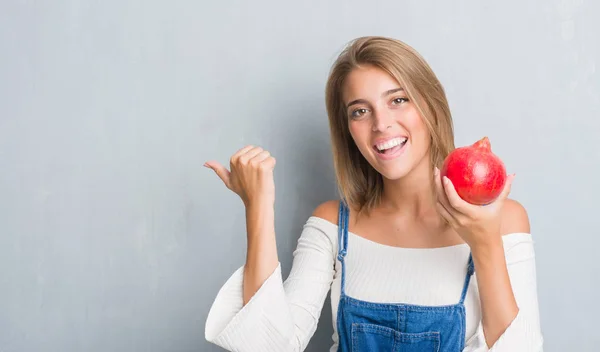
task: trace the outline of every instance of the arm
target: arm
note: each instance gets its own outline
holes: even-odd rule
[[[230,171],[216,161],[203,164],[214,171],[228,188],[239,196],[246,207],[247,252],[246,263],[244,267],[243,304],[247,303],[265,281],[273,272],[278,265],[278,261],[274,225],[274,214],[275,188],[273,178],[273,172],[276,162],[269,152],[259,147],[248,145],[235,153],[230,159]]]
[[[229,351],[264,352],[303,351],[316,330],[325,299],[330,289],[334,274],[334,253],[337,239],[335,231],[314,219],[309,219],[304,226],[293,255],[291,271],[287,279],[283,281],[279,262],[271,275],[270,274],[248,302],[244,302],[243,294],[245,283],[243,266],[239,268],[220,289],[210,309],[205,325],[205,339]]]
[[[482,326],[488,348],[493,346],[515,318],[519,310],[510,281],[501,234],[514,233],[530,233],[528,216],[524,208],[515,201],[508,199],[504,202],[501,214],[501,222],[500,233],[492,237],[492,241],[482,242],[472,247],[472,251],[480,297],[482,313]]]
[[[291,272],[287,280],[283,283],[277,253],[274,226],[274,197],[273,170],[275,161],[267,151],[248,145],[231,157],[231,172],[216,162],[211,162],[204,164],[215,171],[229,189],[238,194],[246,206],[246,225],[248,245],[245,265],[234,273],[220,290],[209,312],[205,328],[205,337],[209,341],[231,351],[277,352],[284,351],[301,351],[305,349],[316,328],[324,301],[333,279],[335,258],[333,240],[337,239],[336,235],[319,227],[316,221],[308,221],[298,241]]]
[[[543,348],[543,336],[541,331],[537,290],[535,255],[533,239],[529,233],[515,233],[511,232],[511,236],[505,236],[504,244],[507,269],[513,294],[518,310],[516,316],[508,324],[501,334],[490,347],[489,332],[484,332],[483,318],[479,323],[475,334],[469,338],[463,352],[541,352]],[[489,314],[489,301],[487,313],[482,309],[483,314]],[[476,271],[475,276],[480,275]],[[480,288],[480,296],[482,295]]]
[[[243,288],[243,303],[245,306],[266,280],[274,271],[278,267],[279,263],[277,252],[274,225],[274,207],[269,201],[263,201],[250,204],[246,208],[247,246],[247,253],[246,262],[244,267]]]
[[[436,190],[438,198],[437,208],[440,214],[470,247],[473,256],[482,312],[482,318],[478,333],[474,338],[469,341],[464,351],[475,352],[491,351],[496,352],[539,352],[542,348],[543,338],[540,330],[537,295],[534,254],[527,215],[522,206],[515,201],[508,199],[514,175],[509,176],[502,194],[491,204],[484,206],[478,206],[467,203],[459,197],[449,179],[439,177],[439,170],[436,169]],[[505,250],[502,235],[508,233],[517,233],[526,234],[529,241]]]

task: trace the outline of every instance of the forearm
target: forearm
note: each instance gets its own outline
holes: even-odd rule
[[[485,337],[488,348],[492,346],[506,330],[518,313],[518,307],[513,292],[507,268],[503,245],[501,237],[497,236],[498,240],[490,243],[483,244],[472,249],[474,265],[477,278],[482,314],[482,323]]]
[[[243,304],[246,305],[251,298],[278,266],[278,259],[275,235],[274,212],[274,207],[272,202],[257,202],[250,204],[246,207],[247,251],[246,263],[244,269],[243,292]]]

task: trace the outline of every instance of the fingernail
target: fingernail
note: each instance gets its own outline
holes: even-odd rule
[[[207,164],[209,163],[204,163],[203,166],[209,168],[211,167]]]

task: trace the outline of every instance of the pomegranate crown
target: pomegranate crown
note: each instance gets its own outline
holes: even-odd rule
[[[482,149],[486,150],[491,151],[491,145],[488,137],[486,136],[484,137],[473,144],[474,149],[475,148]]]

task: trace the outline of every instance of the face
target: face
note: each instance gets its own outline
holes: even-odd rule
[[[350,133],[361,153],[374,168],[386,178],[392,180],[401,178],[428,161],[430,142],[430,134],[414,103],[408,99],[408,95],[394,78],[382,70],[372,66],[368,66],[355,69],[347,76],[343,89],[343,98],[349,124]]]

